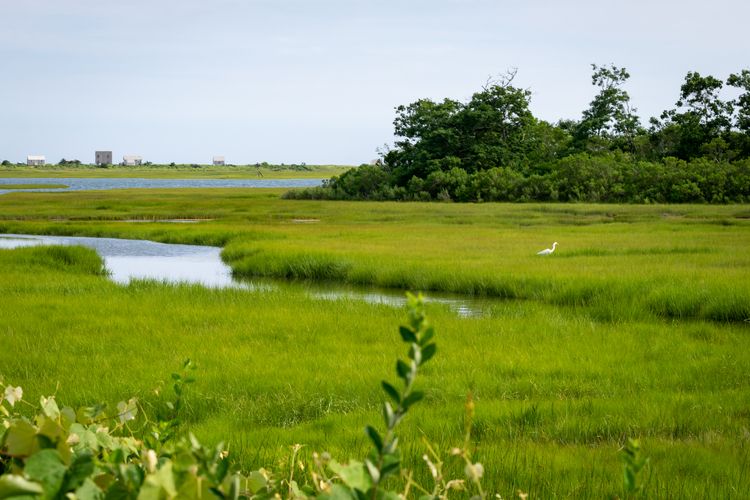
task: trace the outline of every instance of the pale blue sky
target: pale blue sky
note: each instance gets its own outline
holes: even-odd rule
[[[491,76],[511,67],[518,67],[517,83],[534,91],[531,107],[536,116],[550,121],[579,117],[597,91],[590,85],[591,63],[625,66],[632,76],[626,87],[644,121],[673,106],[687,70],[726,79],[729,74],[750,67],[750,1],[685,1],[635,0],[627,2],[579,1],[478,1],[222,0],[205,1],[187,0],[0,0],[0,159],[24,162],[27,155],[45,155],[49,163],[64,157],[93,162],[94,150],[111,150],[120,162],[123,155],[138,155],[156,163],[209,163],[213,155],[225,155],[227,163],[320,163],[359,164],[378,157],[374,148],[393,141],[394,107],[422,98],[467,100]]]

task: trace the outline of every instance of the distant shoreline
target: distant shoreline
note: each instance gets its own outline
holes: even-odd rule
[[[226,165],[222,166],[202,165],[145,165],[134,167],[130,166],[112,165],[105,167],[90,165],[55,165],[38,166],[14,165],[0,167],[0,178],[140,178],[163,179],[290,179],[326,179],[342,173],[354,167],[341,165],[262,165],[259,170],[255,165]]]

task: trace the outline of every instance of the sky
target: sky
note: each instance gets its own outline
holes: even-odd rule
[[[394,108],[423,98],[467,101],[489,78],[518,67],[515,85],[532,90],[531,111],[539,118],[551,121],[579,118],[597,92],[591,84],[591,63],[626,67],[632,78],[624,85],[644,122],[674,107],[688,70],[723,79],[750,67],[750,2],[744,0],[691,1],[633,0],[625,2],[544,0],[511,1],[435,0],[366,1],[344,0],[0,0],[0,160],[25,161],[27,155],[44,155],[49,163],[65,158],[92,164],[95,150],[112,150],[116,162],[124,155],[138,155],[154,163],[210,163],[213,156],[224,156],[231,165],[257,162],[358,165],[377,158],[376,148],[393,143]],[[731,87],[721,91],[726,100],[737,95]]]

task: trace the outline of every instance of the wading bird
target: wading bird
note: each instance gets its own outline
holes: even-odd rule
[[[546,249],[538,253],[537,255],[548,255],[554,252],[555,247],[557,244],[557,242],[554,242],[552,249]]]

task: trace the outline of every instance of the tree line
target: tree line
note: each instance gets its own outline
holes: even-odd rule
[[[396,109],[395,134],[398,138],[393,148],[384,145],[377,165],[363,165],[325,183],[322,187],[286,192],[285,197],[291,199],[512,201],[677,202],[700,202],[721,203],[750,201],[750,69],[729,75],[726,81],[688,71],[674,107],[643,123],[623,86],[631,76],[624,67],[593,65],[592,84],[599,90],[579,120],[561,120],[554,124],[534,117],[530,110],[531,91],[513,85],[516,69],[488,82],[465,103],[446,98],[440,103],[426,98]],[[725,85],[739,89],[742,95],[732,100],[722,100],[719,93]]]

